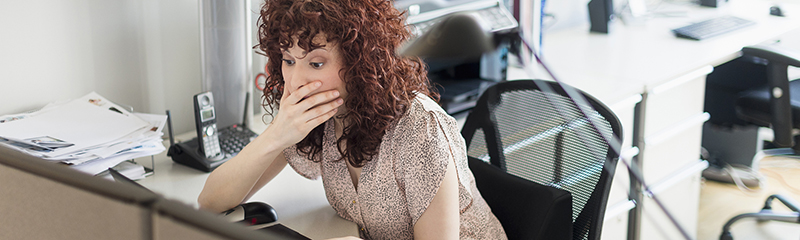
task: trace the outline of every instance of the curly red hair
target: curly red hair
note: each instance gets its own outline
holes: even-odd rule
[[[258,24],[259,49],[268,55],[268,76],[263,98],[264,106],[270,114],[273,107],[278,106],[284,84],[281,68],[282,51],[293,46],[293,37],[298,37],[297,45],[308,52],[322,46],[312,43],[313,38],[323,32],[329,42],[338,43],[344,64],[339,74],[350,94],[344,101],[348,111],[341,116],[347,124],[336,143],[343,159],[347,159],[352,166],[360,167],[376,155],[383,136],[390,125],[404,115],[417,93],[425,94],[437,100],[439,95],[430,90],[426,66],[419,58],[400,57],[396,53],[397,48],[411,36],[404,23],[404,16],[387,0],[267,0],[262,8]],[[321,124],[296,145],[299,152],[317,162],[321,160],[323,129]],[[346,140],[346,149],[341,147]]]

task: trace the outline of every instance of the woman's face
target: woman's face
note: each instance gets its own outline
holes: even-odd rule
[[[324,34],[318,34],[313,40],[314,44],[324,45],[324,47],[307,52],[298,45],[295,37],[293,47],[283,50],[281,70],[283,75],[285,87],[290,94],[305,85],[317,81],[322,82],[322,86],[315,90],[305,97],[309,97],[317,93],[335,89],[338,90],[342,99],[347,99],[347,95],[346,88],[339,74],[343,66],[342,57],[338,45],[332,42],[327,42]],[[343,109],[345,105],[341,105],[338,113],[343,113]]]

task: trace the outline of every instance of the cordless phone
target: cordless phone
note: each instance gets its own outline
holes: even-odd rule
[[[216,122],[216,114],[214,106],[214,102],[212,92],[204,92],[194,96],[194,105],[195,119],[198,143],[199,151],[208,159],[212,159],[221,158],[222,153],[220,148],[219,139]]]
[[[211,92],[205,92],[193,96],[195,118],[197,137],[187,141],[175,143],[173,137],[170,113],[167,110],[168,122],[170,129],[170,146],[167,156],[169,156],[176,162],[206,172],[210,172],[237,154],[240,150],[254,139],[254,138],[259,135],[247,128],[245,123],[249,116],[247,113],[247,104],[249,97],[247,93],[245,97],[245,105],[244,118],[241,124],[235,124],[217,129],[216,118],[217,116],[214,105],[214,99]]]

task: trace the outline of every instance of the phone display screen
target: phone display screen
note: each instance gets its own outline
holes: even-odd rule
[[[210,119],[214,118],[214,109],[212,108],[207,108],[209,109],[202,110],[201,113],[202,121],[204,122]]]

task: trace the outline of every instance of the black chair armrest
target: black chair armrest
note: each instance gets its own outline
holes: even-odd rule
[[[800,67],[800,54],[787,49],[772,45],[755,45],[742,48],[743,54],[768,60],[767,69],[767,78],[770,96],[770,111],[772,128],[775,135],[773,142],[777,147],[789,147],[794,146],[792,135],[793,122],[791,112],[791,100],[788,75],[788,66],[796,66]]]

